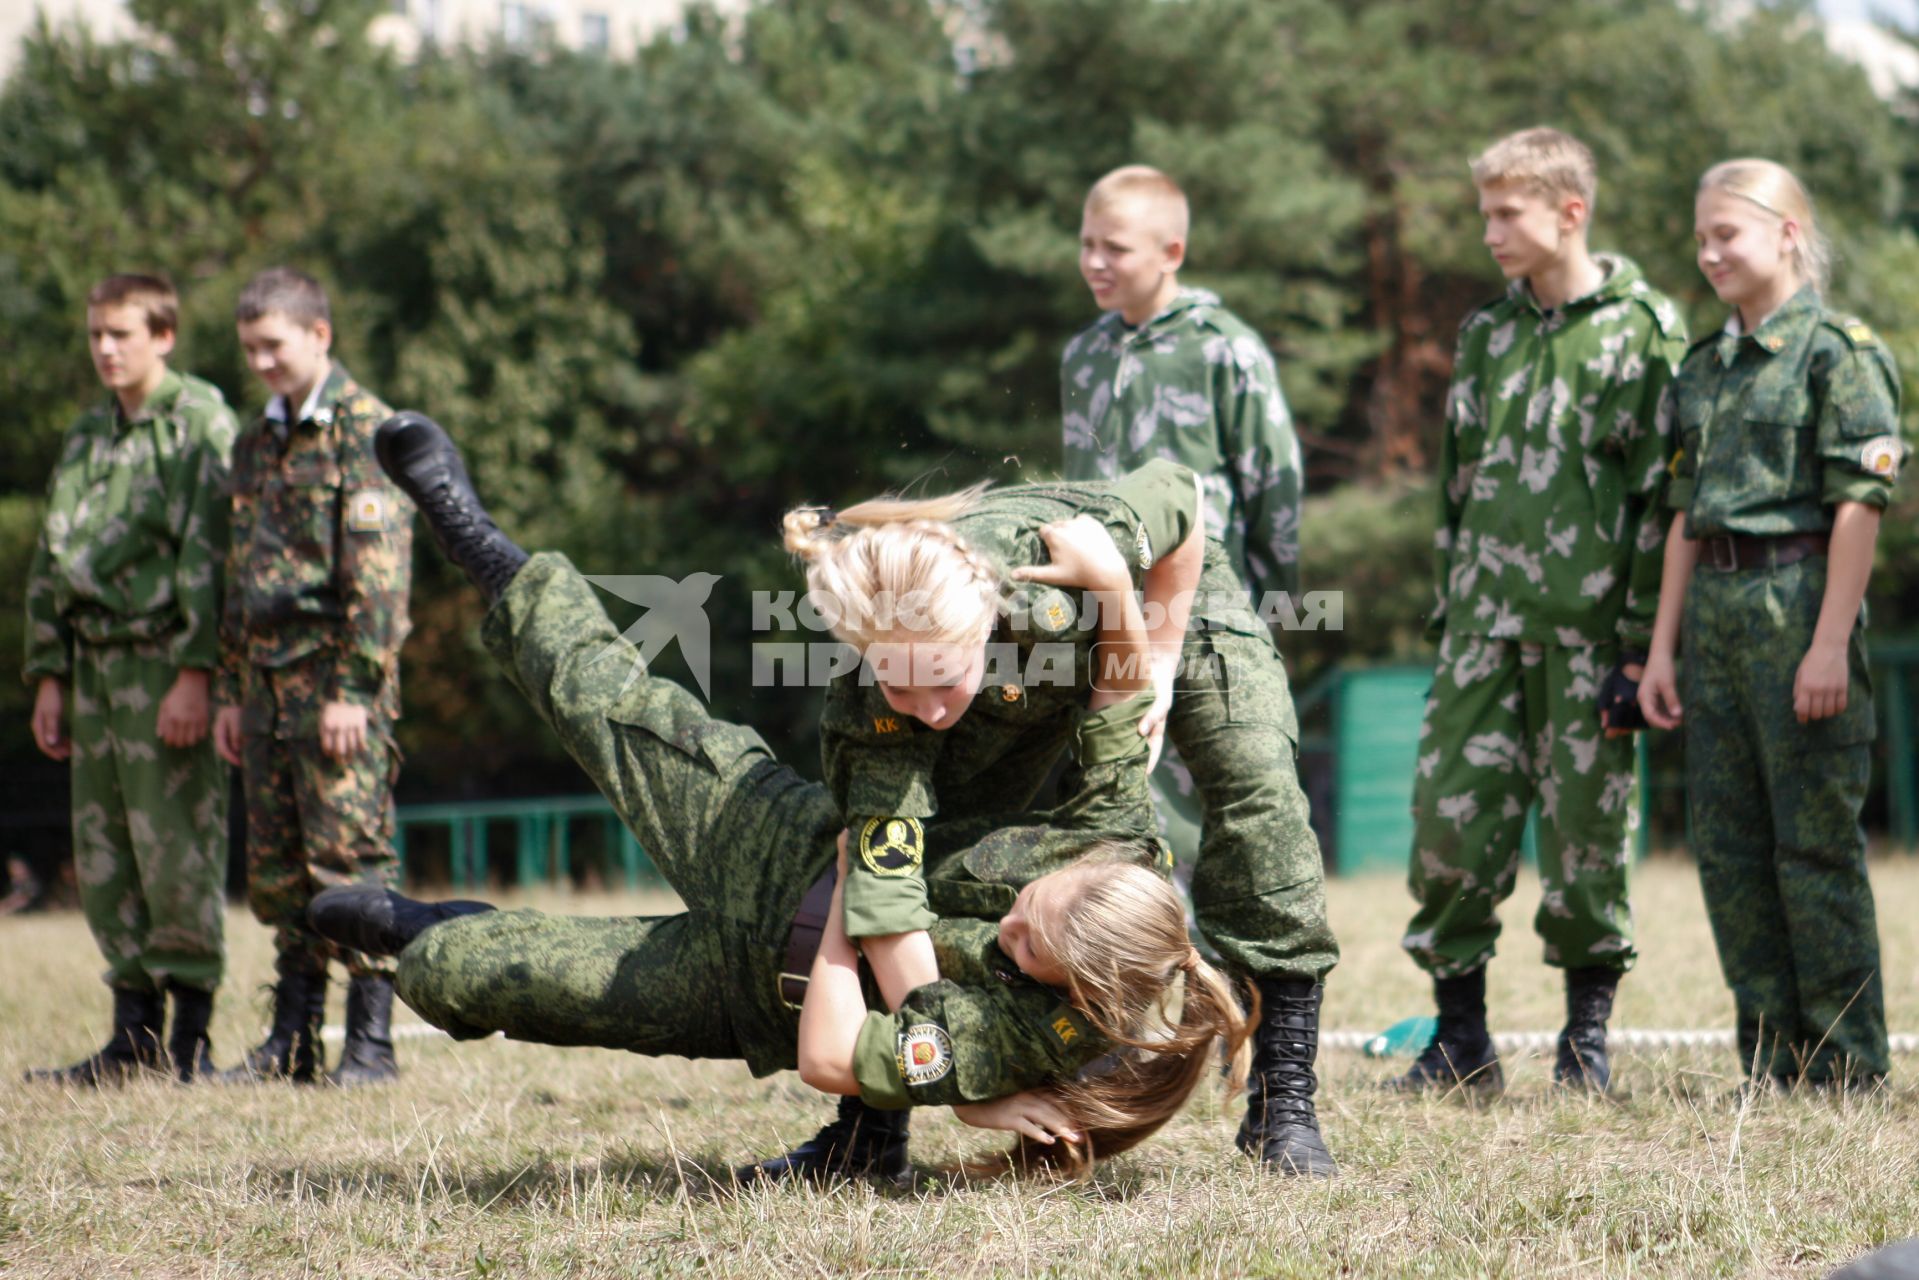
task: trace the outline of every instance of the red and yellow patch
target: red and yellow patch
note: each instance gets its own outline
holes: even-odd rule
[[[908,1028],[900,1035],[898,1046],[898,1066],[903,1080],[909,1085],[921,1085],[933,1083],[947,1075],[952,1067],[951,1041],[945,1029],[936,1024],[922,1023]]]

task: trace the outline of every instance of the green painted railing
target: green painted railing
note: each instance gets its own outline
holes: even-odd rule
[[[449,831],[450,876],[455,890],[486,885],[491,852],[490,826],[512,823],[514,882],[523,886],[549,880],[568,881],[572,873],[574,827],[577,823],[599,821],[604,848],[618,864],[630,891],[665,883],[635,838],[602,796],[592,795],[400,806],[397,810],[395,850],[404,869],[409,833],[442,826]]]

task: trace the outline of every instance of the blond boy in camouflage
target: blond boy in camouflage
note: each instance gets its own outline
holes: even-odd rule
[[[1418,753],[1410,884],[1419,907],[1402,945],[1433,976],[1440,1017],[1436,1037],[1396,1086],[1498,1092],[1504,1081],[1486,1028],[1485,973],[1500,927],[1494,911],[1513,889],[1527,813],[1535,806],[1543,900],[1535,921],[1548,963],[1566,971],[1568,1016],[1554,1073],[1560,1084],[1603,1091],[1610,1081],[1604,1032],[1618,978],[1634,961],[1626,872],[1634,787],[1630,715],[1603,723],[1597,705],[1626,706],[1643,661],[1658,594],[1663,537],[1659,514],[1670,430],[1666,392],[1686,345],[1679,314],[1626,259],[1588,252],[1587,232],[1597,181],[1587,148],[1554,129],[1530,129],[1504,138],[1472,162],[1487,246],[1510,284],[1505,296],[1471,313],[1462,324],[1442,435],[1435,605],[1429,629],[1440,649]]]
[[[1183,190],[1163,172],[1140,164],[1109,171],[1087,193],[1080,234],[1080,271],[1102,316],[1067,343],[1062,360],[1063,472],[1070,480],[1115,480],[1157,458],[1178,462],[1200,476],[1208,533],[1221,541],[1232,569],[1267,618],[1298,590],[1298,536],[1302,475],[1299,447],[1272,356],[1258,333],[1225,308],[1213,292],[1180,285],[1191,215]],[[1151,780],[1163,835],[1181,862],[1189,867],[1198,855],[1202,825],[1197,791],[1185,762],[1169,746]]]
[[[319,283],[301,273],[277,267],[253,278],[235,306],[240,338],[249,366],[274,394],[264,414],[241,438],[234,451],[232,538],[215,735],[221,754],[244,769],[250,907],[275,933],[274,1022],[265,1040],[223,1078],[234,1082],[268,1076],[313,1081],[321,1065],[318,1040],[329,959],[340,958],[349,973],[346,1038],[333,1080],[344,1085],[385,1080],[398,1075],[389,1029],[393,970],[391,960],[340,952],[305,923],[305,906],[323,887],[394,878],[392,787],[399,760],[392,733],[399,712],[398,653],[408,629],[412,506],[381,472],[372,452],[373,430],[391,411],[332,359],[329,303]]]
[[[177,331],[177,299],[170,284],[154,276],[120,275],[103,280],[88,294],[87,329],[95,370],[111,394],[69,427],[49,487],[48,511],[28,577],[26,679],[38,686],[32,725],[36,744],[48,757],[71,762],[74,867],[83,909],[108,966],[105,977],[114,995],[114,1032],[100,1051],[73,1066],[29,1074],[62,1083],[94,1086],[170,1060],[179,1079],[189,1080],[210,1065],[207,1026],[224,966],[225,776],[208,737],[208,681],[217,657],[220,575],[226,532],[223,489],[237,424],[216,387],[167,367]],[[172,993],[173,1031],[162,1048],[163,998]]]

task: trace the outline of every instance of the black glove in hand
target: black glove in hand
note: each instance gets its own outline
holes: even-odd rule
[[[1626,675],[1624,668],[1628,665],[1644,665],[1647,656],[1637,653],[1622,653],[1619,660],[1602,681],[1597,698],[1597,706],[1603,727],[1614,730],[1638,730],[1650,727],[1638,702],[1639,681]]]

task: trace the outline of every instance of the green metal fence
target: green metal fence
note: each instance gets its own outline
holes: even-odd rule
[[[511,824],[513,881],[522,885],[572,879],[574,830],[578,824],[598,822],[610,863],[616,862],[629,891],[665,884],[639,844],[601,795],[578,796],[400,806],[397,811],[395,848],[404,868],[410,832],[443,827],[448,831],[450,877],[456,890],[482,886],[488,882],[492,846],[491,829],[495,824]]]

